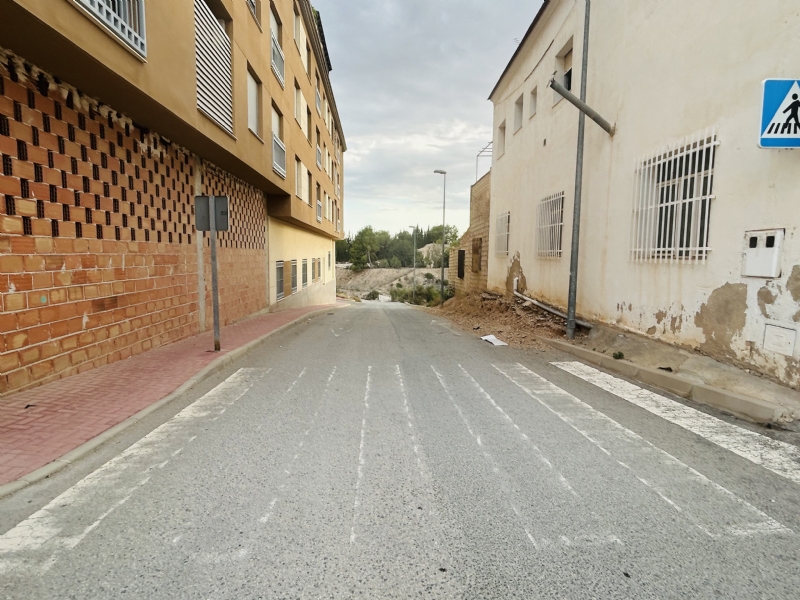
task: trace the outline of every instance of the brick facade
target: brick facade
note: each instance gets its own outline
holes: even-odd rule
[[[199,169],[205,192],[231,196],[231,231],[220,235],[220,282],[223,324],[232,323],[267,307],[265,231],[266,207],[263,192],[196,158],[112,110],[0,49],[0,307],[0,394],[29,387],[115,361],[190,336],[199,332],[197,243],[194,227],[195,170]],[[207,327],[211,319],[210,288],[206,300]],[[210,283],[210,260],[205,250],[206,281]]]
[[[453,282],[457,294],[484,292],[487,288],[488,254],[490,249],[489,232],[490,186],[490,173],[488,173],[472,186],[470,201],[470,226],[459,241],[458,248],[451,249],[448,276],[449,281]],[[459,252],[464,252],[464,278],[458,278],[458,270]]]

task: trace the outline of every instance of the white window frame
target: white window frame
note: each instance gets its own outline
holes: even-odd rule
[[[643,157],[636,163],[631,240],[631,261],[669,263],[705,262],[711,249],[709,242],[711,212],[716,198],[713,192],[718,141],[716,131],[712,128],[685,138],[656,153]]]
[[[111,33],[120,41],[142,59],[147,57],[146,23],[145,10],[145,0],[127,0],[123,2],[108,0],[74,0],[75,4],[102,27]]]
[[[233,102],[232,45],[224,26],[212,12],[205,0],[195,0],[195,42],[196,64],[197,108],[228,133],[233,136]]]
[[[551,195],[540,200],[537,206],[537,236],[536,245],[538,258],[545,259],[556,259],[561,258],[562,254],[564,202],[565,195],[563,191]]]
[[[499,255],[509,255],[510,237],[510,212],[503,212],[496,219],[495,244],[495,252]]]
[[[279,301],[283,299],[285,295],[285,274],[284,261],[276,261],[276,301]],[[277,274],[280,273],[280,276]]]
[[[261,139],[261,131],[262,127],[261,123],[262,89],[262,83],[255,77],[248,64],[247,75],[247,86],[248,92],[247,96],[248,108],[248,129]]]
[[[285,56],[279,39],[281,24],[274,12],[274,8],[271,7],[270,12],[271,57],[271,67],[282,88],[285,88]]]

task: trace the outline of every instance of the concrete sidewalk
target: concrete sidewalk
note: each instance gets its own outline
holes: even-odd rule
[[[213,352],[213,334],[209,332],[33,389],[0,398],[0,496],[46,475],[42,473],[33,474],[56,461],[170,395],[188,383],[192,385],[246,350],[247,346],[285,326],[311,314],[335,308],[331,305],[300,308],[257,316],[223,328],[221,333],[222,351],[218,354]],[[52,472],[69,462],[62,460],[62,465],[53,465]],[[5,485],[19,480],[19,485]]]

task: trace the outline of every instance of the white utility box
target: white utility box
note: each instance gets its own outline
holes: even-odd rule
[[[763,347],[767,350],[785,355],[790,357],[794,355],[797,333],[796,329],[768,324],[765,329],[765,333]]]
[[[742,275],[746,277],[777,278],[781,276],[781,269],[782,249],[786,230],[780,229],[771,230],[751,231],[745,233],[744,242]]]

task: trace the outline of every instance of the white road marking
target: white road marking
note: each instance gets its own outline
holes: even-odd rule
[[[334,336],[338,338],[339,337],[339,333],[338,335],[332,328],[331,331],[334,335]]]
[[[248,392],[255,383],[270,371],[261,369],[240,369],[230,377],[114,458],[61,494],[45,506],[0,537],[0,571],[7,559],[17,554],[45,550],[48,559],[60,549],[75,547],[111,513],[129,499],[136,490],[147,483],[149,478],[127,478],[133,482],[125,482],[125,476],[131,473],[145,473],[162,463],[165,454],[169,457],[176,443],[182,446],[198,436],[187,437],[187,430],[197,422],[218,415],[222,409],[232,405]],[[98,510],[103,510],[99,518],[94,517]],[[28,563],[36,562],[33,557],[29,557]]]
[[[358,509],[360,505],[360,488],[364,473],[365,459],[365,446],[366,416],[369,406],[369,399],[371,387],[371,365],[368,368],[364,405],[360,438],[360,444],[354,504],[353,522],[351,528],[350,545],[354,543],[356,538],[355,527],[358,514]]]
[[[530,445],[538,459],[558,476],[560,484],[574,496],[578,498],[578,495],[561,472],[554,468],[550,461],[536,444],[532,442],[528,436],[522,432],[520,428],[504,410],[466,370],[460,363],[458,366],[480,395],[486,399],[503,417],[509,424],[513,426],[523,441]]]
[[[737,426],[598,370],[578,362],[553,363],[551,364],[590,383],[716,444],[795,483],[800,483],[800,449],[794,446]]]
[[[500,487],[504,494],[504,498],[521,523],[520,523],[527,537],[536,550],[540,550],[542,546],[530,532],[528,520],[523,514],[512,498],[512,491],[507,481],[508,477],[501,470],[489,452],[483,449],[483,454],[492,469],[492,472],[498,476]],[[483,446],[479,436],[475,434],[467,418],[453,396],[452,390],[443,377],[432,365],[431,368],[436,376],[448,397],[464,423],[467,429],[474,438],[479,446]],[[609,537],[617,539],[614,535]]]
[[[263,516],[259,518],[260,523],[264,523],[268,522],[273,512],[275,505],[279,498],[276,496],[269,505],[267,513]],[[290,468],[299,457],[301,453],[297,452],[286,466],[283,471],[286,476],[291,475]],[[326,386],[323,395],[323,404],[327,397],[329,385],[338,367],[334,367],[327,380]],[[304,437],[309,435],[309,433],[315,424],[319,411],[320,410],[316,410],[313,415],[310,427],[304,431]],[[298,445],[299,449],[303,447],[305,440],[301,440]],[[286,483],[279,485],[279,490],[285,489]],[[287,392],[293,388],[293,383]],[[305,371],[299,376],[298,381]]]
[[[725,535],[793,534],[792,530],[773,519],[757,508],[734,495],[731,491],[714,482],[668,453],[520,364],[493,367],[525,392],[621,465],[632,472],[640,482],[656,492],[659,496],[702,531],[713,537]],[[680,503],[670,498],[682,495],[685,501]],[[641,474],[647,474],[647,480]]]

